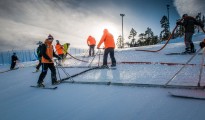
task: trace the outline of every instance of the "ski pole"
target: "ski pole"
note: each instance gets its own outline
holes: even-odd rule
[[[66,76],[72,80],[73,81],[74,81],[70,74],[66,72],[66,70],[62,67],[60,67],[66,75]],[[63,81],[62,79],[61,81]]]
[[[91,65],[96,56],[99,52],[99,49],[91,61],[88,67],[91,67]]]
[[[98,66],[99,68],[100,58],[101,50],[99,48],[99,57],[98,62]]]
[[[165,84],[165,88],[177,75],[181,72],[182,68],[183,70],[188,63],[189,65],[189,63],[201,50],[201,48],[198,50],[197,51],[185,64],[185,65],[182,66],[181,69],[178,70],[170,80],[167,80],[169,81]]]
[[[200,84],[202,76],[203,69],[204,63],[205,52],[205,48],[203,48],[202,57],[200,71],[199,76],[199,80],[197,85],[198,85],[199,88],[200,86]]]
[[[61,82],[61,78],[60,73],[58,67],[56,67],[60,80]],[[57,65],[58,65],[57,60],[54,60],[56,64]]]

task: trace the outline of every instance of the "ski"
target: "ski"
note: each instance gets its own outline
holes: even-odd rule
[[[34,71],[31,73],[38,73],[40,71]]]
[[[53,90],[57,89],[57,86],[51,87],[52,86],[48,87],[47,86],[43,87],[40,87],[32,85],[30,87],[42,89],[49,89]]]
[[[118,68],[114,67],[110,67],[106,68],[99,67],[98,69],[105,69],[112,70],[116,70]]]
[[[198,99],[205,100],[205,94],[204,90],[183,90],[179,89],[181,90],[172,90],[168,92],[171,96],[185,98],[194,99]]]
[[[10,71],[19,69],[19,67],[16,68],[3,71],[0,72],[1,73],[9,72]]]
[[[181,52],[183,53],[168,53],[164,55],[194,55],[196,53],[185,53]],[[202,53],[198,53],[198,55],[202,55]]]

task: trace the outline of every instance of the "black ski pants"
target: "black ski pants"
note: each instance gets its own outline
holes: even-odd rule
[[[10,69],[14,69],[15,65],[16,65],[16,61],[14,62],[13,60],[10,67]]]
[[[94,56],[95,52],[94,47],[95,49],[95,45],[90,45],[89,48],[89,56],[92,56],[90,55]]]
[[[40,67],[42,63],[41,64],[41,59],[39,59],[39,62],[37,66],[36,65],[36,69],[38,69],[38,71]]]
[[[56,70],[54,64],[55,63],[42,63],[42,71],[39,77],[38,82],[39,83],[43,83],[43,79],[44,79],[47,73],[48,69],[48,67],[51,71],[51,75],[52,83],[56,82],[57,80],[56,74]]]
[[[114,56],[114,48],[106,48],[104,52],[103,61],[103,65],[107,65],[107,60],[108,54],[110,54],[110,58],[111,58],[112,65],[116,65],[116,60]]]

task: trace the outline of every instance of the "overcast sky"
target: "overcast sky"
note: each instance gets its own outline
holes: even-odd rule
[[[201,13],[204,14],[205,6],[205,0],[99,0],[101,1],[95,0],[0,0],[0,51],[4,50],[19,49],[32,49],[37,47],[37,41],[43,41],[47,38],[48,34],[52,34],[55,40],[58,39],[63,43],[70,42],[72,47],[87,48],[86,40],[89,35],[91,35],[96,38],[97,42],[99,41],[102,35],[104,28],[108,28],[114,36],[116,41],[119,35],[121,35],[122,21],[121,13],[126,14],[123,18],[124,22],[124,38],[128,41],[128,36],[131,29],[134,28],[138,33],[138,34],[143,32],[149,27],[151,28],[155,35],[159,35],[161,30],[160,23],[162,16],[167,15],[167,9],[166,5],[169,4],[170,6],[170,17],[171,31],[175,26],[176,20],[179,19],[182,14],[187,13],[191,15],[195,15],[199,12],[203,12]]]

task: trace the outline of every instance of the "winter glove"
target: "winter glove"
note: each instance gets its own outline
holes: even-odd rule
[[[58,56],[58,60],[62,60],[62,58]]]
[[[54,62],[50,59],[47,61],[52,62]]]
[[[200,46],[202,50],[205,46],[205,43],[204,42],[200,42]]]
[[[201,24],[201,28],[204,28],[204,24]]]
[[[180,22],[175,23],[178,25],[179,25],[182,23]]]

